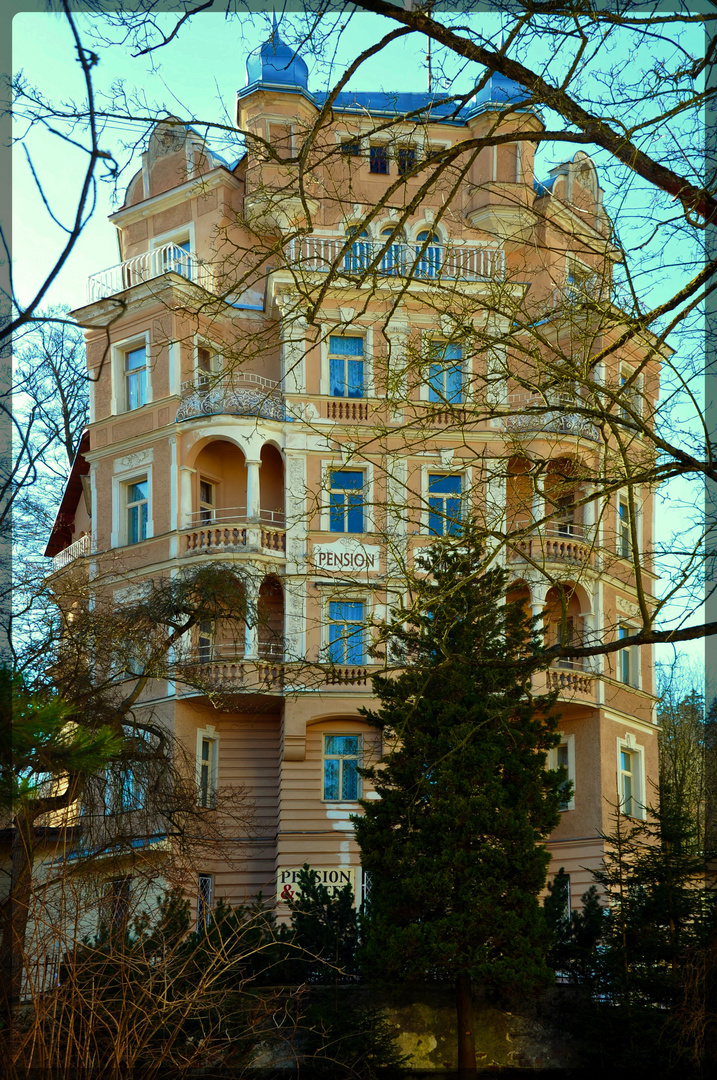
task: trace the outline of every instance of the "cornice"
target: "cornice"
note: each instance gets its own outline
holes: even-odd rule
[[[192,178],[179,186],[117,211],[109,216],[109,220],[119,228],[127,226],[184,201],[189,198],[213,189],[228,180],[239,188],[242,182],[224,166],[217,166],[216,168],[198,177]]]

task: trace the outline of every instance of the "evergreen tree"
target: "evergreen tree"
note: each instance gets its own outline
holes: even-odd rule
[[[499,568],[479,576],[482,540],[472,527],[466,527],[459,541],[441,541],[423,555],[426,574],[416,578],[412,605],[398,607],[385,633],[391,649],[402,657],[399,675],[374,677],[374,692],[381,702],[378,711],[362,710],[367,721],[380,731],[387,749],[378,767],[364,769],[380,798],[362,801],[364,815],[354,821],[364,869],[371,875],[371,896],[363,958],[366,972],[393,980],[449,980],[455,982],[459,1038],[459,1069],[465,1077],[476,1072],[472,1012],[472,981],[501,990],[538,988],[550,981],[545,955],[551,940],[536,897],[545,884],[549,856],[542,842],[557,823],[564,770],[546,771],[546,752],[557,743],[554,695],[533,696],[532,677],[546,667],[537,632],[520,604],[505,604],[507,575]]]

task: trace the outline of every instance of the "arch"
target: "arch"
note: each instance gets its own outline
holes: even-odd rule
[[[194,457],[193,521],[203,523],[241,516],[246,512],[248,471],[244,452],[234,440],[216,438],[203,441]]]
[[[271,442],[265,442],[261,448],[260,455],[261,467],[259,471],[260,495],[260,505],[262,518],[267,520],[276,525],[284,524],[285,503],[284,460],[280,450]]]
[[[284,651],[284,591],[280,580],[275,574],[268,574],[261,582],[258,593],[257,606],[257,630],[258,652],[260,659],[275,662],[283,661]]]
[[[231,444],[241,452],[245,459],[251,456],[247,445],[233,434],[227,433],[224,429],[211,427],[203,430],[199,438],[187,448],[184,461],[185,467],[194,468],[198,456],[206,446],[214,442],[223,442]]]

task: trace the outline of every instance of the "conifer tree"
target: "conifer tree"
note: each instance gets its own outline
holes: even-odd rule
[[[544,957],[551,940],[536,897],[545,884],[549,856],[542,842],[557,823],[564,770],[546,770],[546,752],[557,743],[553,695],[533,696],[532,677],[546,667],[536,629],[520,604],[505,603],[507,576],[499,567],[479,576],[481,536],[466,525],[459,540],[440,541],[423,555],[424,574],[416,578],[411,607],[400,606],[385,629],[387,642],[402,664],[397,677],[375,676],[373,689],[381,704],[377,711],[362,710],[367,721],[382,733],[385,752],[378,766],[364,769],[380,798],[362,801],[364,815],[354,821],[364,869],[371,875],[370,909],[363,958],[366,971],[390,980],[452,981],[456,989],[459,1070],[462,1076],[475,1075],[475,1048],[472,1015],[472,984],[506,990],[538,988],[550,980]]]

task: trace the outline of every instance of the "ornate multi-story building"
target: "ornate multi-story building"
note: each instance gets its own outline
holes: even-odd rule
[[[361,871],[350,818],[362,793],[357,766],[378,748],[358,710],[371,703],[370,623],[387,615],[419,548],[437,535],[459,533],[461,517],[476,516],[488,533],[488,557],[507,567],[513,599],[543,616],[550,643],[593,642],[626,635],[654,580],[645,555],[638,581],[631,555],[650,550],[651,492],[630,480],[629,461],[641,453],[638,433],[617,439],[621,410],[652,410],[657,396],[658,358],[631,345],[610,349],[620,330],[619,310],[609,300],[615,250],[595,166],[583,151],[537,182],[530,134],[544,129],[539,113],[521,103],[521,88],[496,76],[461,107],[423,93],[339,93],[333,100],[309,91],[307,65],[274,34],[247,61],[247,84],[237,95],[237,127],[245,133],[245,151],[235,165],[221,160],[195,131],[169,118],[156,126],[114,222],[121,261],[90,278],[88,301],[73,313],[86,332],[91,394],[90,420],[47,551],[59,579],[69,565],[86,568],[90,587],[125,595],[129,586],[211,562],[242,570],[248,609],[242,641],[205,622],[177,654],[173,677],[154,681],[141,699],[197,757],[197,799],[209,806],[216,787],[244,786],[255,810],[240,869],[210,862],[196,867],[200,901],[282,892],[304,862],[362,893]],[[566,766],[573,787],[550,843],[554,866],[568,869],[578,898],[601,854],[600,834],[616,804],[639,818],[658,767],[651,657],[626,649],[603,658],[561,661],[544,678],[559,694],[561,743],[554,760]],[[182,663],[203,672],[204,682],[181,681]]]

